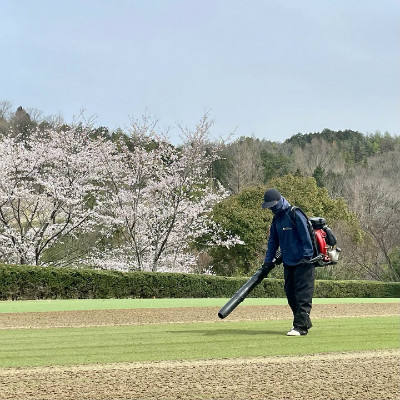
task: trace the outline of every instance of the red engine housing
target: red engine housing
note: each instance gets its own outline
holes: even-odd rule
[[[324,255],[323,256],[323,261],[329,261],[330,259],[328,255],[328,246],[326,242],[326,232],[322,229],[315,229],[314,231],[316,239],[316,242],[319,249],[320,254]]]

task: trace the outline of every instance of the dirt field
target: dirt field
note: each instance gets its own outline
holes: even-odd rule
[[[125,325],[172,323],[205,322],[222,322],[217,315],[220,307],[188,308],[140,309],[113,310],[74,311],[64,312],[41,312],[0,314],[0,329],[27,328],[65,327],[79,327]],[[400,314],[400,304],[398,303],[365,304],[343,304],[313,305],[312,319],[331,317],[360,317],[384,315],[389,316],[396,316]],[[240,305],[226,320],[231,321],[285,319],[291,319],[291,313],[288,306],[246,306]]]
[[[188,361],[102,364],[64,367],[30,368],[0,368],[0,399],[75,399],[145,399],[163,400],[184,399],[259,400],[263,399],[352,400],[398,400],[400,396],[400,353],[397,349],[384,351],[310,355],[299,357],[273,357]],[[86,311],[12,314],[0,314],[0,325],[3,329],[75,326],[129,325],[151,323],[174,323],[208,321],[225,323],[217,318],[218,307],[199,308]],[[399,304],[383,304],[333,305],[314,305],[313,319],[328,317],[350,317],[374,315],[399,315]],[[267,319],[291,319],[287,306],[241,306],[229,317],[229,321]]]

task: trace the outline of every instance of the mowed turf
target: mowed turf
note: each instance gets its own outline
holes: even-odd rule
[[[291,321],[281,320],[245,322],[235,322],[166,324],[80,328],[34,329],[0,330],[0,367],[19,367],[121,362],[174,360],[291,355],[388,349],[399,348],[399,337],[400,321],[398,317],[369,317],[367,318],[337,318],[319,319],[308,335],[303,337],[288,337],[284,334],[290,327]]]
[[[33,312],[65,311],[88,310],[122,309],[160,308],[197,307],[223,306],[229,299],[219,298],[179,298],[175,299],[171,298],[163,299],[84,299],[52,300],[0,301],[0,313]],[[370,303],[400,303],[400,298],[313,298],[313,304],[347,304]],[[246,305],[287,305],[287,300],[284,298],[248,298],[241,304]]]

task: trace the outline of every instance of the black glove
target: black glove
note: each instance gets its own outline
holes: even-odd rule
[[[275,269],[275,263],[271,262],[265,262],[264,264],[263,262],[262,268],[265,274],[268,274],[274,267]]]

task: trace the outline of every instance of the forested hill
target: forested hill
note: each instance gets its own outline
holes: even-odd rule
[[[383,134],[377,132],[374,134],[364,135],[359,132],[351,130],[337,131],[333,131],[325,128],[322,132],[311,133],[303,134],[299,133],[291,137],[284,142],[285,145],[304,148],[306,144],[310,144],[314,140],[323,140],[329,143],[335,143],[342,150],[352,155],[352,161],[359,162],[370,156],[394,150],[399,143],[399,138],[392,135],[387,132]]]
[[[336,131],[325,129],[321,132],[302,134],[298,133],[282,143],[260,139],[253,137],[242,137],[224,147],[223,152],[223,160],[218,161],[215,166],[215,176],[233,193],[237,193],[244,187],[256,184],[267,184],[269,180],[289,173],[306,176],[314,176],[317,180],[319,185],[330,187],[334,178],[346,173],[347,174],[360,165],[364,168],[371,167],[389,172],[392,167],[389,160],[394,159],[400,154],[400,137],[389,133],[377,133],[365,135],[359,132],[350,130]]]

